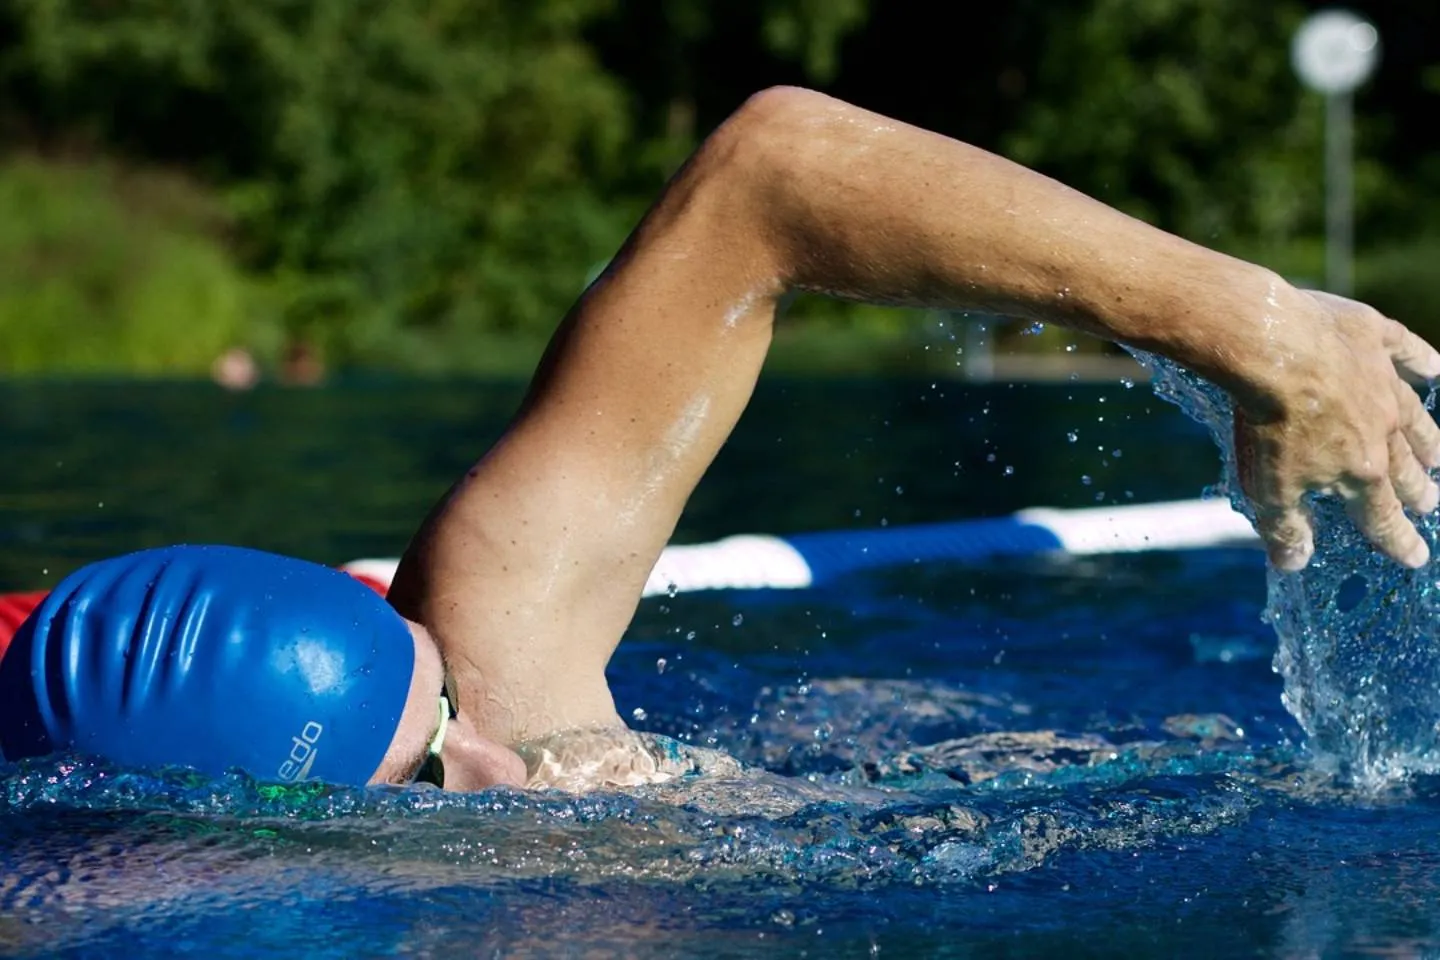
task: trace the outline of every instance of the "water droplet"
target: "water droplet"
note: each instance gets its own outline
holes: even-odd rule
[[[1072,430],[1068,431],[1066,435],[1069,442],[1074,443],[1078,441],[1078,431]]]
[[[1006,476],[1012,476],[1014,473],[1014,467],[1010,465],[1006,465],[1003,470],[1003,474]]]
[[[732,621],[732,626],[738,627],[742,625],[744,621],[743,614],[738,613],[733,616]]]
[[[1093,482],[1091,477],[1088,475],[1082,475],[1080,479],[1083,485],[1090,486]]]
[[[1111,450],[1111,456],[1114,458],[1119,459],[1123,457],[1123,451],[1118,448]]]
[[[657,673],[664,674],[667,666],[667,662],[666,658],[662,657],[657,659],[656,663]]]
[[[993,464],[996,460],[996,455],[993,453],[991,453],[986,455],[986,461]]]
[[[669,598],[674,599],[677,595],[679,591],[678,585],[673,582],[668,583],[666,593]]]
[[[1069,353],[1073,353],[1077,350],[1077,346],[1074,344],[1067,344],[1065,347],[1065,352]]]
[[[1045,326],[1043,323],[1035,322],[1022,329],[1021,334],[1031,336],[1038,335],[1044,332]]]
[[[632,712],[632,718],[637,721],[644,721],[648,715],[644,709],[640,707],[636,707]]]
[[[904,491],[903,486],[897,485],[894,489],[895,495],[903,495]]]
[[[1125,389],[1133,389],[1135,384],[1133,380],[1129,378],[1121,378],[1120,382]]]

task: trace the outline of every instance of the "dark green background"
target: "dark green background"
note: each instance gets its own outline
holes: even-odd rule
[[[750,93],[776,83],[803,84],[1010,156],[1169,230],[1271,266],[1297,281],[1323,281],[1322,102],[1292,75],[1287,48],[1296,25],[1322,2],[1229,0],[1031,0],[975,6],[904,0],[141,0],[13,0],[0,5],[0,373],[74,372],[203,373],[221,350],[242,345],[270,366],[301,344],[332,368],[526,372],[555,323],[691,149]],[[1357,95],[1357,281],[1361,295],[1426,332],[1440,330],[1437,213],[1440,209],[1440,8],[1426,0],[1360,0],[1348,5],[1377,23],[1384,50],[1378,73]],[[860,370],[902,367],[891,313],[810,302],[799,304],[791,331],[821,331],[791,352],[791,367]],[[1014,338],[1017,351],[1055,349],[1061,337]]]

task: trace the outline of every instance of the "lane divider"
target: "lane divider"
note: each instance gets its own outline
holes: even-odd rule
[[[1204,548],[1259,543],[1247,520],[1219,499],[1066,510],[1035,507],[1007,517],[860,530],[807,533],[788,536],[738,535],[707,544],[667,546],[643,587],[647,597],[721,589],[797,589],[826,584],[853,572],[938,561],[982,561],[994,557],[1046,554],[1079,556],[1110,553]],[[24,618],[43,600],[44,593],[0,595],[0,657]],[[395,559],[367,559],[350,562],[341,568],[383,595],[388,591],[399,562]]]
[[[994,557],[1051,554],[1076,556],[1259,544],[1250,522],[1219,498],[1125,506],[1072,509],[1033,508],[1006,517],[869,529],[795,534],[790,536],[736,535],[708,544],[669,546],[663,551],[644,588],[644,596],[726,589],[801,589],[826,583],[858,571],[938,561],[980,561]],[[389,585],[399,560],[369,559],[348,563],[341,569],[375,583]]]

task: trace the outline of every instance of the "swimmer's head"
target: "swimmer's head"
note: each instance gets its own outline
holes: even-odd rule
[[[126,766],[185,765],[215,776],[237,766],[265,781],[295,782],[312,779],[355,785],[397,780],[415,744],[434,737],[443,666],[429,634],[401,618],[376,593],[342,573],[298,560],[232,547],[192,546],[150,550],[90,565],[67,578],[23,624],[0,663],[0,753],[11,760],[64,750],[96,755]],[[464,732],[449,751],[463,761]]]

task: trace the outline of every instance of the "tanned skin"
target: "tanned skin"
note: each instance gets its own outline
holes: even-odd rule
[[[714,132],[669,185],[601,278],[580,299],[557,330],[520,411],[502,438],[438,503],[408,547],[390,595],[399,612],[429,629],[450,666],[464,718],[482,735],[506,746],[571,728],[621,725],[603,671],[635,611],[643,585],[691,493],[748,403],[771,338],[778,303],[790,292],[809,291],[874,302],[991,312],[1069,327],[1165,355],[1223,386],[1234,399],[1243,478],[1273,563],[1290,571],[1306,565],[1314,538],[1301,498],[1308,490],[1338,494],[1375,547],[1409,567],[1427,563],[1428,549],[1401,507],[1429,513],[1440,495],[1425,469],[1440,465],[1440,433],[1405,380],[1440,375],[1440,355],[1398,323],[1355,301],[1298,290],[1273,273],[1166,234],[1034,172],[966,145],[801,89],[774,89],[756,95]]]

